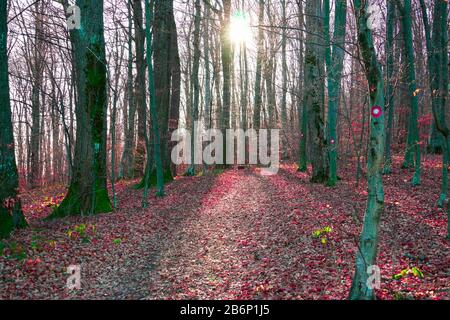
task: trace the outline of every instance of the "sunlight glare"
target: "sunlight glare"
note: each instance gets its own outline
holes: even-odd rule
[[[244,44],[252,42],[253,38],[252,32],[249,19],[246,13],[242,11],[237,11],[231,18],[230,26],[229,31],[229,36],[231,41],[236,44]]]

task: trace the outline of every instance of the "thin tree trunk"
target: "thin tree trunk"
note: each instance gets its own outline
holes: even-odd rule
[[[368,267],[375,264],[377,253],[379,224],[381,215],[384,209],[384,195],[382,177],[382,173],[385,137],[384,116],[383,113],[377,118],[371,116],[370,125],[370,133],[367,169],[368,193],[367,207],[365,213],[363,227],[360,238],[356,260],[356,267],[349,297],[353,300],[363,300],[374,299],[374,288],[368,284]],[[371,30],[367,27],[367,3],[363,4],[362,0],[354,0],[355,11],[358,33],[358,41],[368,83],[370,95],[370,109],[376,105],[380,106],[384,111],[384,83],[380,65],[377,58],[373,42]]]
[[[415,172],[412,181],[412,185],[415,186],[420,185],[421,157],[418,123],[418,98],[416,80],[416,75],[414,61],[414,52],[412,31],[411,8],[411,0],[404,0],[402,5],[399,0],[395,0],[398,7],[403,28],[403,34],[405,46],[405,54],[407,67],[408,89],[408,96],[410,100],[411,107],[410,122],[408,136],[410,136],[407,148],[412,148],[414,151]],[[405,162],[407,157],[405,156]],[[412,150],[407,152],[412,152]]]
[[[264,35],[262,26],[264,22],[264,0],[259,0],[259,12],[258,25],[259,23],[258,32],[257,57],[256,67],[255,82],[254,102],[253,119],[253,127],[255,130],[259,130],[261,126],[261,112],[262,102],[261,87],[262,69],[263,49]]]
[[[156,175],[157,179],[156,183],[157,189],[156,196],[164,196],[164,183],[163,168],[161,152],[161,141],[158,117],[156,108],[157,104],[157,97],[156,93],[152,60],[153,48],[152,35],[150,31],[150,27],[153,21],[152,17],[153,17],[152,11],[149,1],[151,0],[145,0],[146,29],[147,51],[148,82],[150,95],[150,111],[152,123],[154,150],[154,156],[156,168]],[[147,189],[149,184],[150,166],[147,165],[145,180],[143,204],[143,208],[147,207]],[[149,145],[147,137],[147,148]]]
[[[147,123],[147,114],[146,91],[145,62],[144,57],[145,33],[143,27],[143,16],[141,0],[134,0],[133,5],[134,12],[133,16],[134,20],[136,52],[136,67],[137,71],[134,94],[136,97],[136,107],[138,115],[138,137],[136,149],[135,164],[134,162],[135,172],[135,176],[143,176],[145,157],[145,139]],[[151,155],[147,154],[147,158]]]
[[[337,181],[337,153],[338,143],[336,127],[337,119],[337,115],[339,108],[339,103],[341,88],[341,81],[343,68],[346,25],[347,7],[346,0],[336,0],[335,11],[335,21],[333,43],[331,45],[329,27],[330,25],[330,9],[329,0],[325,0],[325,35],[327,42],[326,58],[328,75],[328,97],[329,101],[328,116],[328,134],[327,141],[328,145],[329,171],[328,186],[334,186]],[[333,51],[331,54],[331,46]]]
[[[200,35],[201,5],[200,0],[195,0],[194,34],[194,39],[193,44],[194,48],[193,63],[193,67],[192,71],[191,82],[193,85],[193,96],[191,132],[191,163],[185,175],[190,176],[195,176],[195,160],[196,156],[195,152],[196,138],[199,133],[197,125],[198,125],[199,115],[199,106],[200,88],[199,75],[200,57],[201,53],[200,48]]]
[[[385,47],[386,55],[386,67],[387,79],[386,90],[388,114],[388,121],[386,139],[384,173],[387,174],[391,173],[392,160],[391,151],[391,146],[392,140],[395,105],[393,80],[394,82],[394,54],[393,50],[394,34],[395,10],[395,4],[391,1],[387,1],[386,43]]]
[[[226,131],[230,126],[231,95],[231,67],[232,53],[231,42],[227,33],[230,20],[231,4],[231,0],[223,0],[223,16],[221,22],[221,48],[222,60],[223,82],[222,90],[223,98],[221,118],[221,129],[223,133],[223,162],[222,167],[227,168],[226,158],[227,150],[227,144]]]

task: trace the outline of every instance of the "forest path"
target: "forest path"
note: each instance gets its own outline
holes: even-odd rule
[[[148,209],[141,209],[142,191],[137,191],[127,183],[117,185],[119,209],[112,213],[89,217],[74,217],[48,222],[41,221],[35,209],[43,206],[39,203],[26,203],[25,213],[31,224],[30,228],[15,232],[9,243],[24,251],[25,259],[17,259],[10,249],[0,260],[0,299],[50,298],[83,299],[346,299],[351,282],[356,251],[367,194],[364,182],[357,188],[353,176],[356,167],[341,168],[343,179],[335,189],[309,183],[309,174],[296,172],[296,166],[284,163],[277,175],[266,177],[260,175],[258,169],[228,170],[222,173],[196,177],[179,177],[166,187],[166,196],[158,199],[150,192]],[[406,297],[425,298],[443,298],[449,296],[448,286],[450,246],[446,238],[446,212],[434,206],[439,193],[440,168],[435,164],[424,167],[422,189],[427,191],[418,193],[410,187],[408,171],[397,170],[390,176],[385,176],[386,208],[381,221],[378,263],[382,272],[382,289],[377,292],[380,298]],[[68,265],[79,265],[81,269],[81,290],[67,290]],[[408,266],[421,268],[425,275],[424,279],[409,277],[400,281],[393,280],[392,276]],[[81,225],[86,225],[86,234],[68,233]],[[322,230],[321,235],[316,238],[313,233]],[[402,162],[398,157],[397,166]]]
[[[195,219],[187,220],[174,237],[179,241],[173,242],[161,256],[154,271],[157,275],[152,286],[152,293],[146,298],[153,299],[164,299],[169,297],[178,299],[217,299],[292,298],[306,298],[304,294],[321,296],[331,294],[325,287],[306,290],[307,283],[311,278],[320,277],[307,270],[320,266],[323,273],[335,266],[332,252],[311,236],[315,224],[319,228],[323,227],[318,220],[319,214],[310,224],[301,222],[313,208],[305,208],[306,193],[300,194],[295,192],[306,187],[307,179],[288,179],[291,172],[281,171],[279,176],[265,177],[252,170],[239,171],[233,170],[224,173],[219,179],[227,181],[228,191],[224,194],[216,194],[212,190],[206,206],[200,207],[196,214]],[[334,277],[330,281],[338,285],[342,279]],[[326,259],[324,254],[331,254],[330,259]],[[346,288],[339,284],[341,291]]]

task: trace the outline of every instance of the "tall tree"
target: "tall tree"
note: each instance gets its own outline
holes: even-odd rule
[[[418,118],[418,99],[415,68],[412,29],[411,6],[411,0],[404,0],[402,5],[401,0],[396,0],[396,4],[399,9],[405,47],[405,53],[408,84],[408,96],[410,100],[411,112],[409,119],[408,141],[406,154],[405,155],[405,163],[409,162],[409,154],[414,152],[415,173],[411,183],[415,186],[420,184],[421,158],[420,160],[421,154],[419,137]]]
[[[193,109],[191,115],[192,115],[191,132],[191,163],[186,173],[187,176],[195,176],[195,153],[196,137],[199,132],[198,131],[197,123],[199,119],[199,105],[200,91],[199,70],[201,54],[200,47],[200,36],[201,8],[201,4],[200,0],[195,0],[194,34],[193,47],[194,45],[193,65],[191,78],[191,82],[193,85],[193,102],[192,107]]]
[[[78,99],[75,112],[77,120],[76,141],[74,161],[74,170],[67,195],[59,207],[53,211],[49,218],[73,215],[86,215],[110,212],[112,209],[107,190],[106,157],[106,134],[107,84],[103,14],[104,10],[103,0],[98,1],[94,3],[88,0],[77,0],[76,4],[80,8],[81,16],[81,28],[70,31],[75,58],[74,63]]]
[[[301,136],[300,135],[299,158],[299,165],[298,172],[307,172],[307,140],[308,132],[307,134],[308,115],[307,110],[306,101],[304,96],[305,74],[304,52],[304,36],[303,31],[304,25],[303,0],[298,0],[298,5],[299,27],[299,31],[300,45],[298,57],[299,63],[299,70],[303,75],[299,81],[299,88],[298,92],[299,96],[298,101],[298,109],[299,117],[301,114],[301,119],[299,119],[299,124]]]
[[[384,116],[383,112],[385,103],[384,98],[384,83],[380,64],[377,58],[371,31],[368,26],[368,18],[367,11],[368,3],[360,0],[354,0],[354,4],[357,26],[359,48],[365,69],[365,72],[369,88],[370,108],[377,106],[381,108],[381,114],[375,116],[371,116],[369,145],[367,165],[368,197],[362,232],[360,238],[356,260],[356,267],[350,293],[350,300],[362,299],[366,300],[374,298],[374,288],[368,285],[368,267],[374,265],[376,260],[378,243],[378,230],[381,215],[384,209],[384,194],[382,178],[382,173],[385,138]]]
[[[147,123],[147,106],[146,101],[147,97],[146,92],[146,79],[145,74],[146,70],[145,65],[145,33],[143,25],[143,19],[142,0],[134,0],[133,5],[133,16],[135,32],[136,60],[136,70],[135,93],[134,91],[137,112],[138,114],[138,137],[136,149],[135,164],[135,176],[142,176],[144,168],[145,156],[145,139]]]
[[[325,38],[327,42],[326,55],[329,107],[328,105],[327,141],[328,145],[329,169],[328,185],[333,186],[337,183],[337,133],[336,129],[341,87],[341,83],[344,57],[344,46],[346,30],[347,0],[336,0],[335,9],[335,21],[333,41],[331,45],[330,38],[330,5],[329,0],[324,0],[325,16]]]
[[[168,147],[172,146],[170,134],[178,124],[180,91],[180,74],[177,37],[173,6],[173,0],[166,1],[160,0],[155,0],[153,5],[154,7],[154,13],[152,13],[152,26],[153,30],[152,34],[153,66],[153,73],[155,89],[155,97],[159,131],[160,137],[161,159],[163,170],[163,175],[165,184],[173,180],[172,170],[171,153]],[[157,170],[153,152],[148,153],[146,168],[150,173],[149,179],[143,178],[137,187],[142,188],[152,186],[157,186]],[[152,126],[156,120],[151,119]],[[154,136],[149,140],[154,142]],[[169,129],[169,119],[171,124]],[[145,180],[148,184],[146,187]]]
[[[171,141],[172,133],[178,129],[180,113],[181,87],[181,67],[179,50],[178,45],[177,27],[172,10],[170,21],[171,43],[169,60],[170,61],[171,83],[170,112],[169,110],[169,126],[168,139]],[[177,175],[176,166],[174,163],[170,162],[171,170],[171,174],[168,178],[173,177]],[[171,152],[175,146],[177,142],[169,141],[169,147],[167,152]]]
[[[221,43],[222,65],[223,78],[222,95],[223,93],[222,99],[221,128],[223,132],[223,166],[226,167],[227,141],[225,132],[230,126],[231,98],[231,73],[232,51],[231,41],[228,33],[230,21],[231,7],[231,0],[223,0],[223,11],[221,19]]]
[[[428,21],[426,5],[424,0],[420,0],[423,21],[425,30],[427,53],[427,57],[430,81],[430,86],[432,101],[432,108],[433,116],[436,127],[442,135],[444,151],[443,154],[442,177],[441,194],[438,205],[442,207],[447,197],[448,181],[448,168],[450,156],[450,132],[446,120],[447,100],[449,88],[448,69],[448,37],[447,20],[448,4],[446,1],[434,0],[434,7],[432,32]],[[450,205],[447,209],[448,217],[448,238],[450,238]]]
[[[261,87],[262,69],[263,51],[264,35],[263,31],[264,15],[264,0],[259,0],[259,7],[258,30],[257,55],[256,69],[255,78],[254,103],[253,118],[253,127],[256,131],[260,129],[261,115],[262,100]]]
[[[387,174],[391,173],[392,160],[391,149],[391,145],[393,133],[394,113],[395,109],[394,88],[393,84],[394,78],[394,52],[393,48],[394,42],[395,9],[395,4],[391,1],[387,1],[386,40],[385,48],[386,58],[386,76],[387,80],[386,87],[387,104],[388,112],[388,120],[386,138],[385,156],[384,173]]]
[[[328,163],[325,151],[324,108],[324,83],[325,79],[324,68],[324,61],[325,56],[323,46],[323,14],[320,1],[312,0],[306,1],[306,26],[307,32],[305,54],[305,101],[308,112],[308,140],[310,144],[311,153],[312,173],[311,182],[316,183],[322,183],[328,181]]]
[[[148,83],[150,95],[150,112],[152,123],[154,151],[154,155],[156,170],[156,183],[157,189],[156,196],[164,196],[164,183],[163,168],[161,152],[161,141],[158,117],[156,106],[157,106],[157,98],[155,86],[153,64],[152,60],[153,48],[152,35],[150,30],[153,20],[153,11],[151,7],[150,0],[146,0],[145,3],[146,28],[147,52]],[[143,207],[147,207],[147,189],[149,185],[150,171],[150,167],[147,163],[145,178],[144,196],[143,201]],[[149,146],[148,137],[146,137],[147,151],[149,154]]]
[[[23,215],[20,198],[18,196],[18,192],[19,182],[15,156],[13,130],[10,99],[9,86],[7,43],[7,1],[1,1],[0,4],[0,187],[0,239],[8,237],[13,229],[26,227],[27,224]]]
[[[125,103],[128,107],[124,107],[124,134],[125,138],[119,173],[119,178],[126,178],[130,179],[134,177],[134,169],[133,165],[134,157],[134,148],[136,104],[133,89],[133,45],[132,47],[133,39],[133,28],[132,1],[134,0],[127,0],[128,20],[128,54],[127,77],[127,90],[125,95],[126,99]]]
[[[287,21],[286,4],[286,0],[281,0],[282,16],[282,27],[283,25],[281,45],[282,49],[282,85],[281,118],[283,134],[284,141],[282,151],[283,157],[287,157],[287,143],[286,134],[288,117],[287,114],[287,102],[288,80],[287,52]]]
[[[33,53],[32,61],[30,66],[32,78],[32,89],[31,100],[32,118],[31,133],[30,156],[31,167],[29,177],[29,185],[33,188],[38,187],[41,183],[41,157],[41,136],[41,115],[42,109],[41,102],[44,71],[44,40],[43,19],[42,15],[44,3],[36,2],[34,6],[35,8],[35,29]]]

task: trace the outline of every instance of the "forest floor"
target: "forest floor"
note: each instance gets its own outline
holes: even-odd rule
[[[354,164],[341,168],[342,181],[334,188],[311,184],[307,173],[298,173],[294,164],[283,164],[278,175],[267,177],[259,175],[258,169],[228,170],[222,173],[189,178],[179,177],[166,187],[166,195],[163,199],[149,195],[149,209],[141,209],[141,191],[135,190],[132,181],[117,183],[119,209],[112,213],[89,217],[74,217],[48,222],[41,221],[64,196],[64,187],[53,187],[22,194],[24,209],[31,228],[18,231],[2,245],[0,261],[0,299],[303,299],[347,299],[353,273],[357,246],[367,195],[365,181],[356,186]],[[450,299],[450,242],[446,239],[447,216],[445,211],[434,206],[439,195],[441,165],[440,157],[427,156],[423,163],[422,185],[414,188],[410,185],[411,171],[399,169],[401,158],[395,158],[394,173],[385,177],[386,208],[381,221],[378,265],[381,269],[381,288],[376,292],[379,299]],[[70,290],[65,287],[69,276],[66,272],[69,265],[81,265],[81,290]],[[405,274],[396,279],[392,276],[416,267],[424,274]]]

